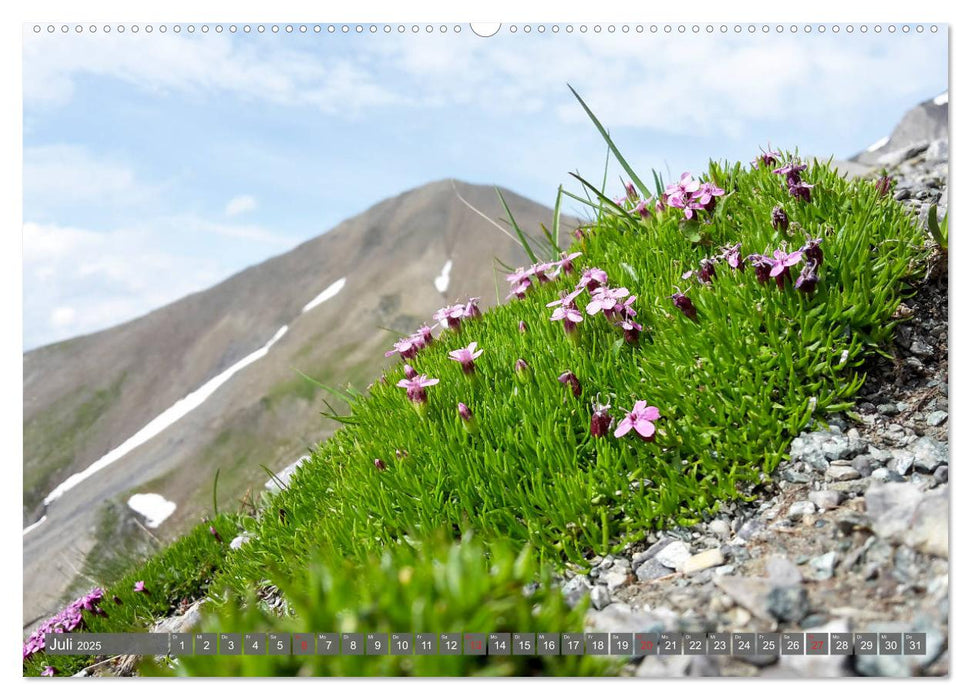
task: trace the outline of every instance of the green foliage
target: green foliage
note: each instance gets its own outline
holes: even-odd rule
[[[409,364],[441,382],[428,388],[428,403],[418,412],[397,384],[404,372],[398,364],[366,394],[347,392],[350,414],[334,437],[319,446],[281,494],[265,498],[262,516],[239,522],[256,537],[228,557],[198,532],[120,584],[134,613],[121,623],[144,624],[186,591],[229,591],[209,624],[223,631],[408,631],[579,630],[582,624],[545,585],[549,569],[618,550],[650,529],[697,522],[726,501],[750,497],[784,458],[792,437],[816,420],[849,407],[864,378],[859,369],[869,353],[880,352],[893,336],[893,313],[929,255],[919,226],[892,197],[880,198],[871,183],[844,180],[826,164],[814,163],[801,177],[814,186],[811,203],[792,199],[782,179],[767,169],[712,163],[705,176],[727,192],[705,221],[685,226],[682,212],[672,209],[646,218],[634,216],[580,176],[584,195],[569,195],[591,207],[593,220],[572,250],[583,253],[576,264],[605,269],[613,286],[625,286],[635,295],[642,340],[633,346],[601,315],[585,318],[572,338],[550,319],[549,303],[576,285],[576,273],[531,288],[527,295],[445,332]],[[182,661],[180,674],[356,674],[596,673],[590,661],[488,660],[464,657],[394,658],[210,657]],[[814,294],[758,283],[752,270],[734,271],[722,263],[710,285],[684,282],[681,274],[738,242],[744,255],[799,248],[807,237],[819,238],[825,258]],[[589,435],[593,402],[609,403],[617,421],[639,399],[660,409],[655,442]],[[274,617],[254,602],[253,592],[270,581],[283,591],[294,616]],[[468,376],[447,354],[474,341],[485,351]],[[695,323],[674,308],[670,296],[680,285],[698,309]],[[525,248],[554,251],[559,230],[542,244],[513,225]],[[791,222],[788,238],[771,227],[772,208],[783,206]],[[578,377],[583,391],[577,398],[556,377],[569,369]],[[132,600],[131,583],[143,578],[152,594]],[[460,401],[471,407],[475,426],[463,423],[455,410]],[[442,532],[466,535],[462,544],[442,541]],[[92,620],[92,629],[106,629],[119,618]],[[524,595],[522,586],[540,579],[539,591]],[[512,369],[521,357],[530,367],[521,374]]]
[[[281,566],[275,567],[271,577],[292,609],[293,616],[278,616],[251,597],[242,606],[231,600],[207,614],[202,627],[205,631],[358,632],[396,633],[439,632],[561,632],[582,630],[584,608],[570,609],[551,580],[548,567],[539,567],[530,548],[517,552],[502,543],[488,549],[470,536],[457,543],[438,533],[415,545],[405,544],[360,562],[337,558],[319,551],[303,575]],[[218,676],[327,676],[398,675],[423,676],[484,675],[595,675],[609,672],[619,664],[598,657],[394,656],[244,656],[186,657],[172,668],[164,664],[141,670],[145,673]]]
[[[671,210],[645,220],[603,211],[578,248],[584,256],[575,262],[606,269],[613,285],[626,285],[637,298],[638,319],[646,328],[641,344],[631,347],[602,316],[586,318],[575,341],[549,320],[547,304],[576,283],[576,276],[532,288],[525,299],[508,303],[443,335],[410,364],[442,382],[428,389],[428,410],[416,412],[396,383],[403,375],[397,366],[365,397],[352,401],[352,420],[317,451],[273,504],[287,518],[265,518],[257,524],[259,545],[231,563],[228,575],[242,590],[274,561],[290,561],[301,567],[322,547],[356,559],[446,526],[474,530],[487,542],[507,539],[532,544],[542,558],[581,563],[592,553],[606,554],[655,527],[696,522],[721,502],[743,497],[783,460],[789,441],[815,418],[847,408],[864,377],[857,371],[867,353],[888,342],[905,281],[918,270],[925,256],[920,231],[895,200],[878,198],[868,183],[845,181],[823,164],[814,164],[803,177],[815,185],[811,204],[792,200],[779,177],[767,170],[712,164],[707,176],[727,192],[697,245],[683,234],[681,211]],[[801,245],[806,236],[821,237],[825,259],[814,295],[759,284],[750,270],[736,272],[723,265],[712,285],[693,286],[689,292],[699,313],[695,324],[675,310],[669,297],[683,281],[681,273],[737,241],[745,254]],[[655,443],[590,437],[591,402],[611,402],[617,418],[639,398],[659,407],[662,415]],[[485,351],[471,380],[447,354],[475,340]],[[783,204],[797,234],[789,241],[771,227],[771,209]],[[576,400],[555,378],[568,369],[579,377],[584,394]],[[477,431],[467,432],[455,413],[460,400],[475,413]],[[526,377],[517,377],[512,367],[520,356],[531,366]],[[529,325],[526,335],[516,331],[520,319]],[[388,466],[376,471],[375,458]]]
[[[208,524],[199,525],[186,535],[130,571],[106,588],[101,605],[107,616],[99,616],[89,611],[84,612],[84,630],[95,633],[143,631],[157,619],[172,614],[183,600],[193,601],[205,595],[216,571],[220,568],[229,549],[226,543],[237,531],[236,517],[223,515],[210,522],[226,542],[220,543],[211,535]],[[24,663],[24,676],[36,676],[48,665],[53,665],[61,676],[73,674],[92,663],[94,658],[85,656],[49,656],[41,652],[34,655]],[[133,590],[135,581],[145,581],[146,592],[137,593]],[[112,600],[116,595],[121,604]]]

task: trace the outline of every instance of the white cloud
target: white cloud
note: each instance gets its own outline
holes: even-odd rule
[[[99,204],[105,206],[123,203],[127,206],[137,206],[155,198],[164,188],[160,186],[150,186],[138,180],[130,166],[115,159],[93,155],[87,148],[66,144],[52,144],[25,148],[23,173],[25,210],[34,217],[41,211],[54,206],[68,207],[79,204]]]
[[[73,96],[78,79],[92,74],[126,82],[141,90],[157,93],[180,92],[199,95],[223,92],[233,93],[245,99],[287,105],[312,105],[326,113],[351,113],[364,108],[388,104],[401,100],[403,95],[375,81],[374,76],[349,58],[339,58],[325,62],[315,55],[283,48],[278,44],[271,48],[267,47],[268,38],[254,37],[234,41],[228,36],[213,35],[192,37],[156,34],[141,34],[133,36],[91,34],[63,37],[28,34],[24,36],[24,103],[28,106],[54,106],[66,104]]]
[[[61,306],[55,308],[51,314],[50,321],[51,325],[56,328],[61,328],[71,326],[75,321],[77,317],[77,313],[74,308],[66,306]]]
[[[225,211],[226,216],[234,216],[251,211],[255,210],[257,206],[257,201],[253,196],[247,195],[239,195],[234,197],[226,204]]]
[[[136,317],[158,307],[216,283],[233,272],[219,260],[200,256],[194,251],[172,253],[160,250],[159,243],[165,237],[150,228],[124,228],[108,231],[99,231],[27,221],[23,228],[23,248],[25,271],[40,270],[42,274],[24,274],[24,343],[27,348],[102,329]]]

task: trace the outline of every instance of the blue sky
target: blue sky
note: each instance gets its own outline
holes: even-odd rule
[[[465,29],[462,33],[406,35],[250,34],[35,35],[27,30],[24,45],[24,349],[114,325],[205,287],[323,232],[390,195],[444,177],[502,185],[549,205],[572,169],[599,178],[605,154],[603,144],[565,85],[572,84],[609,128],[634,168],[675,173],[702,168],[709,157],[748,160],[766,143],[820,155],[850,156],[887,134],[906,109],[947,89],[947,31],[899,34],[700,35],[501,33],[485,40]]]

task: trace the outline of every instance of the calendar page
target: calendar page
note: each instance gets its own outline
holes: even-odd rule
[[[949,676],[949,33],[944,22],[718,21],[534,21],[308,21],[328,12],[322,4],[300,21],[148,21],[33,19],[22,24],[23,676],[91,678],[109,676],[524,676],[817,678]]]

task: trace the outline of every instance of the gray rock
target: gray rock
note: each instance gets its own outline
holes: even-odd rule
[[[568,581],[561,589],[565,599],[571,607],[576,606],[584,597],[590,593],[592,587],[587,577],[581,574],[578,574]]]
[[[789,508],[787,512],[787,517],[791,519],[796,519],[808,515],[813,515],[816,511],[816,506],[810,501],[795,501]]]
[[[660,551],[676,540],[670,537],[660,537],[658,541],[643,551],[633,555],[631,561],[634,569],[641,563],[655,556]]]
[[[591,603],[596,610],[601,610],[610,604],[610,595],[606,586],[598,584],[592,588],[590,596]]]
[[[931,164],[936,163],[948,162],[949,158],[949,143],[947,138],[937,139],[931,142],[925,154],[926,161]]]
[[[772,616],[781,622],[796,622],[804,617],[808,611],[809,603],[805,588],[800,584],[795,585],[775,586],[769,591],[767,599],[767,609]]]
[[[815,557],[809,561],[813,579],[819,581],[827,580],[833,576],[835,566],[837,562],[838,556],[835,551],[830,551],[825,554]]]
[[[737,538],[747,542],[756,538],[765,530],[765,523],[760,520],[754,518],[745,522],[737,531]]]
[[[201,606],[205,600],[199,600],[194,603],[188,608],[184,614],[170,617],[159,621],[152,627],[152,632],[159,633],[182,633],[197,629],[202,621]]]
[[[767,559],[765,567],[766,573],[766,578],[772,585],[792,585],[801,583],[803,579],[798,567],[793,562],[786,558],[781,556],[772,556]]]
[[[874,459],[868,455],[860,454],[852,459],[850,466],[854,469],[862,476],[866,477],[870,475],[874,468]]]
[[[676,569],[682,564],[689,559],[691,555],[688,546],[683,542],[678,540],[669,544],[655,554],[655,559],[661,564],[669,568]]]
[[[918,338],[913,341],[910,347],[910,351],[915,355],[922,357],[930,357],[935,353],[934,348],[929,344]]]
[[[713,520],[709,525],[709,529],[711,533],[720,539],[727,539],[731,533],[731,527],[727,521],[719,519],[717,520]]]
[[[948,483],[949,477],[949,466],[946,464],[938,467],[934,472],[934,476],[935,480],[939,483]]]
[[[829,460],[834,460],[843,459],[851,455],[852,451],[850,441],[847,437],[840,435],[830,435],[822,444],[822,450],[825,457]]]
[[[655,559],[650,559],[640,565],[636,570],[636,575],[638,580],[643,582],[650,581],[675,573],[674,569],[665,566]]]
[[[948,462],[949,458],[949,452],[947,444],[928,436],[925,436],[918,439],[910,448],[914,455],[914,465],[916,468],[926,472],[930,472],[940,465]]]
[[[880,414],[890,416],[896,415],[899,411],[896,404],[892,403],[885,403],[877,406],[877,409]]]
[[[875,534],[900,544],[904,544],[925,553],[943,557],[948,557],[948,507],[947,486],[942,486],[926,493],[912,483],[889,484],[874,484],[865,494],[866,509]]]
[[[629,582],[631,576],[629,568],[619,567],[615,566],[601,576],[601,581],[607,588],[608,592],[613,593]]]
[[[828,463],[822,448],[822,442],[832,434],[826,433],[804,433],[794,439],[790,447],[790,455],[793,461],[801,461],[820,471],[825,470]]]
[[[887,465],[888,469],[892,470],[901,476],[906,476],[911,469],[915,461],[914,455],[910,452],[900,449],[895,449],[891,451],[893,456]]]
[[[828,480],[835,481],[847,481],[860,478],[860,474],[856,470],[849,466],[843,466],[831,465],[826,469],[825,476]]]
[[[938,426],[945,422],[948,418],[948,413],[945,411],[937,410],[927,414],[926,419],[927,424],[933,426]]]
[[[837,507],[842,499],[842,493],[832,490],[823,490],[821,491],[811,491],[808,495],[809,500],[821,511],[831,510]]]

